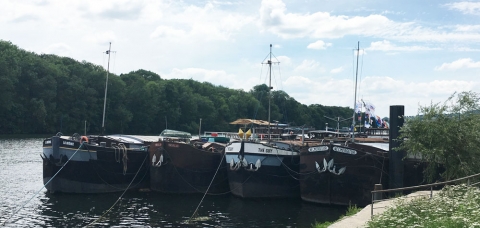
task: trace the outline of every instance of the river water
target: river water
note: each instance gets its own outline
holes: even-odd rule
[[[101,227],[311,227],[316,222],[335,221],[346,212],[346,207],[331,207],[302,202],[302,199],[266,199],[246,200],[231,195],[215,196],[207,196],[202,200],[203,195],[181,195],[163,194],[156,192],[128,192],[122,196],[122,193],[95,194],[50,194],[43,188],[42,173],[42,162],[41,158],[43,137],[9,137],[1,136],[0,141],[0,227]],[[192,216],[198,206],[197,216]]]

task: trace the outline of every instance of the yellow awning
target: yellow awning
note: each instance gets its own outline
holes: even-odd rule
[[[250,124],[265,125],[269,125],[269,123],[270,122],[261,120],[247,119],[238,119],[234,121],[229,124],[245,125]]]

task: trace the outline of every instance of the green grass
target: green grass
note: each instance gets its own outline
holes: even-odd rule
[[[475,187],[471,187],[464,185],[457,185],[455,186],[446,186],[436,195],[432,199],[426,198],[418,198],[408,202],[404,200],[399,200],[394,206],[383,213],[375,216],[372,220],[367,223],[367,227],[373,228],[382,227],[442,227],[446,228],[455,227],[480,227],[480,190]]]
[[[337,221],[342,219],[342,218],[350,216],[355,214],[359,212],[363,208],[359,208],[355,205],[350,205],[347,209],[346,213],[345,215],[340,217]],[[329,221],[321,223],[316,223],[311,226],[314,228],[326,228],[334,223],[335,222],[327,222]]]

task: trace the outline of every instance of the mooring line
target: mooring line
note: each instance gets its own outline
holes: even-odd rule
[[[57,175],[65,166],[75,155],[82,147],[85,142],[85,141],[81,143],[79,147],[67,161],[62,166],[57,172],[54,176],[52,176],[50,180],[33,196],[23,205],[22,206],[12,213],[12,215],[3,222],[2,226],[5,226],[6,222],[10,219],[17,213],[32,200],[35,196],[39,194],[41,190],[47,186]]]
[[[176,165],[172,164],[174,165],[172,165],[175,170],[175,171],[182,180],[189,186],[196,191],[202,193],[204,193],[205,192],[193,185],[186,179],[182,175],[178,170],[176,166]],[[208,188],[205,193],[207,193],[209,195],[224,195],[229,193],[232,191],[228,191],[223,193],[208,193]],[[169,155],[169,153],[165,148],[164,150],[167,155]],[[222,163],[223,158],[222,156],[221,163]],[[217,174],[218,170],[218,168],[216,171]],[[174,161],[170,161],[173,163],[174,163]],[[190,171],[189,169],[188,171]]]
[[[150,156],[147,154],[145,157],[144,161],[143,161],[141,166],[140,167],[137,171],[135,175],[130,183],[124,191],[113,205],[103,214],[97,219],[83,227],[87,227],[92,225],[101,220],[106,214],[110,212],[117,203],[121,200],[123,196],[129,189],[131,185],[134,181],[136,178],[136,177],[142,168],[145,163],[146,159]]]
[[[192,219],[198,211],[199,208],[208,192],[210,187],[212,184],[222,164],[226,154],[225,148],[223,154],[223,155],[221,160],[213,177],[206,191],[197,207],[191,217],[189,218],[188,223],[190,223]]]

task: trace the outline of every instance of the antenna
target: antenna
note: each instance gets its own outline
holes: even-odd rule
[[[111,46],[111,42],[109,42],[109,49],[104,53],[108,54],[107,72],[106,77],[105,91],[104,102],[103,114],[102,125],[102,135],[104,134],[105,130],[105,119],[106,103],[107,93],[108,85],[109,67],[110,62]]]

